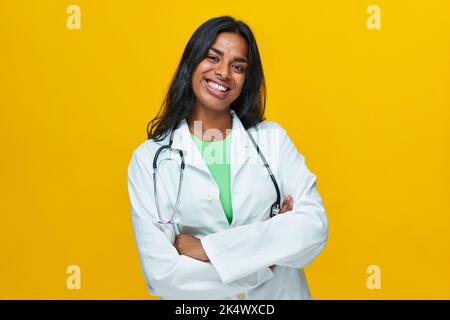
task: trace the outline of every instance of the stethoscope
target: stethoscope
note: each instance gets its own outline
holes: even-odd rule
[[[156,152],[154,157],[153,164],[153,175],[154,195],[159,219],[158,223],[163,224],[174,224],[174,218],[179,205],[181,189],[183,178],[185,166],[184,156],[183,151],[178,149],[172,148],[173,136],[174,130],[171,130],[169,144],[161,146]],[[177,196],[176,201],[174,206],[169,220],[165,220],[162,218],[160,206],[158,196],[156,178],[157,180],[157,172],[158,170],[157,161],[160,154],[164,149],[170,149],[177,152],[179,154],[181,161]],[[256,143],[253,138],[248,131],[246,131],[256,149],[266,168],[269,174],[275,188],[277,194],[277,198],[275,202],[271,205],[270,212],[270,216],[271,218],[279,214],[281,206],[281,197],[279,187],[270,167],[261,151]]]

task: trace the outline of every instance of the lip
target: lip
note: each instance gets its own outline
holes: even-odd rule
[[[228,91],[223,92],[212,88],[208,85],[207,81],[212,81],[218,83],[218,82],[211,80],[203,78],[202,81],[203,84],[206,89],[209,93],[217,98],[222,99],[230,92],[230,88]]]

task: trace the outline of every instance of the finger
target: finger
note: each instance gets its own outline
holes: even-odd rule
[[[288,206],[288,204],[286,200],[284,200],[283,204],[280,210],[281,213],[283,213],[287,210]]]
[[[283,202],[282,206],[280,210],[280,213],[283,213],[287,211],[289,206],[289,203],[286,198]]]
[[[292,197],[290,195],[285,198],[281,209],[280,208],[280,213],[284,213],[289,210],[290,202],[292,201]]]

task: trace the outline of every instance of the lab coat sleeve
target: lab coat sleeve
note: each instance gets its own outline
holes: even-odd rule
[[[180,255],[160,226],[157,222],[157,213],[153,193],[153,178],[149,169],[153,157],[148,149],[141,148],[133,153],[128,169],[128,186],[131,208],[133,229],[143,271],[149,292],[153,295],[159,296],[163,299],[221,299],[232,296],[242,291],[246,291],[256,287],[273,277],[272,271],[267,267],[257,270],[238,280],[224,284],[214,266],[209,262],[203,262],[187,256]]]
[[[307,168],[304,157],[300,154],[284,129],[276,123],[273,124],[278,128],[280,142],[279,157],[279,183],[283,197],[292,194],[294,201],[293,210],[287,213],[278,215],[268,220],[237,227],[208,235],[201,239],[203,247],[211,262],[215,267],[224,283],[228,283],[251,274],[257,270],[274,264],[298,268],[303,268],[312,262],[325,246],[328,236],[328,223],[321,197],[316,187],[316,176]]]

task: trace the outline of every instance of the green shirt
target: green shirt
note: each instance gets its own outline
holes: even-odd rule
[[[224,140],[210,142],[201,140],[191,133],[193,140],[199,149],[202,156],[210,171],[210,172],[217,184],[220,192],[220,201],[229,224],[231,225],[233,215],[231,197],[230,158],[230,152],[231,132],[229,132]]]

